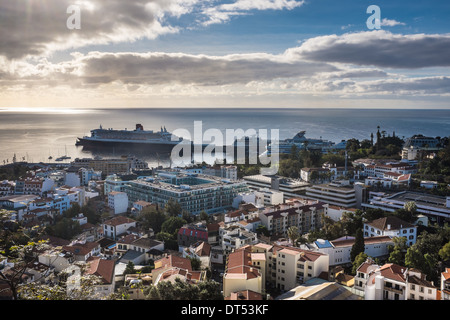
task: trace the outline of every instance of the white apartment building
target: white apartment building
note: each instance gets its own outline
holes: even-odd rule
[[[295,198],[297,199],[288,200],[286,203],[274,206],[263,208],[259,213],[259,217],[263,225],[271,232],[279,234],[285,234],[290,226],[296,226],[301,234],[317,229],[321,226],[321,215],[324,211],[324,203],[315,200]]]
[[[407,162],[393,162],[391,163],[377,163],[364,166],[364,172],[363,170],[365,176],[373,176],[382,178],[388,173],[396,173],[404,175],[417,173],[417,168],[413,166]]]
[[[38,198],[28,203],[27,207],[28,211],[32,211],[38,209],[50,210],[55,209],[60,215],[62,214],[71,207],[71,203],[70,198],[66,195],[58,195],[51,198],[50,197],[44,198]]]
[[[252,245],[258,242],[257,234],[242,227],[236,225],[232,225],[227,227],[219,229],[220,242],[222,245],[222,249],[226,252],[231,252],[248,245]]]
[[[114,214],[119,214],[127,212],[128,206],[128,194],[124,192],[112,191],[108,193],[108,207],[113,210]]]
[[[364,183],[369,186],[377,186],[385,188],[391,188],[392,186],[392,179],[376,177],[368,176],[370,177],[365,178],[365,182]]]
[[[346,208],[334,205],[328,204],[324,204],[324,215],[330,218],[334,221],[339,221],[342,217],[342,215],[346,212],[354,212],[358,209],[352,208]]]
[[[275,251],[276,261],[273,261],[275,268],[272,268],[272,272],[275,273],[275,286],[281,290],[289,290],[311,279],[319,276],[323,272],[328,272],[329,266],[329,259],[328,255],[319,252],[304,250],[292,247],[282,247]]]
[[[33,194],[37,195],[42,196],[44,192],[47,192],[53,189],[55,183],[52,179],[48,178],[27,178],[21,182],[23,182],[23,194],[27,195],[28,194]]]
[[[297,286],[313,278],[317,278],[323,272],[328,272],[329,268],[329,258],[327,254],[312,250],[306,250],[295,247],[291,247],[274,244],[272,245],[261,243],[252,246],[252,252],[262,254],[264,254],[265,280],[281,290],[288,290]]]
[[[14,182],[6,180],[3,180],[0,184],[0,197],[1,197],[13,194],[14,192]]]
[[[354,280],[354,288],[357,290],[365,292],[365,287],[370,274],[379,268],[379,266],[374,262],[372,258],[369,258],[364,262],[357,268]]]
[[[210,268],[211,266],[211,258],[212,248],[210,244],[206,242],[202,241],[200,241],[188,247],[184,248],[184,251],[182,248],[182,257],[186,258],[187,257],[195,259],[197,259],[201,262],[201,266],[203,269],[206,268]]]
[[[104,194],[106,195],[111,192],[114,191],[122,192],[126,189],[125,188],[128,183],[128,181],[124,181],[119,177],[114,174],[107,177],[106,178],[103,185],[104,189]]]
[[[87,186],[90,183],[88,182],[92,180],[96,181],[101,180],[102,174],[102,172],[100,171],[96,171],[92,169],[84,168],[80,168],[79,173],[80,177],[80,181],[81,185]]]
[[[223,277],[223,293],[224,297],[228,297],[234,292],[249,290],[262,294],[265,287],[265,281],[264,277],[265,273],[265,256],[260,254],[253,253],[251,247],[245,247],[229,254],[227,258],[225,270]]]
[[[343,265],[352,263],[350,257],[350,253],[355,240],[353,237],[345,237],[330,241],[322,239],[319,239],[310,245],[316,251],[329,255],[329,266]],[[394,245],[392,238],[387,236],[378,236],[376,237],[370,237],[364,238],[365,248],[365,253],[369,256],[374,258],[385,257],[389,255],[389,247]]]
[[[71,171],[67,171],[69,172],[65,172],[64,177],[64,185],[71,187],[77,187],[81,185],[81,181],[80,176],[77,172]]]
[[[363,228],[365,238],[366,237],[382,236],[397,237],[405,237],[407,240],[406,244],[409,246],[413,245],[416,241],[417,237],[417,226],[413,225],[402,220],[394,216],[390,216],[378,219],[369,222],[365,222]]]
[[[255,196],[255,201],[257,206],[271,206],[280,204],[284,202],[284,193],[279,191],[268,189],[270,188],[260,188],[259,190],[254,192]]]
[[[365,272],[363,268],[359,269],[359,276],[355,278],[355,282],[365,279],[364,294],[366,300],[437,300],[437,289],[431,281],[427,281],[425,275],[418,270],[408,268],[391,263],[380,266],[375,269],[369,267]],[[362,287],[358,284],[358,288]]]
[[[117,240],[120,235],[124,235],[130,227],[136,227],[136,221],[122,216],[117,216],[102,223],[103,236],[114,240]]]

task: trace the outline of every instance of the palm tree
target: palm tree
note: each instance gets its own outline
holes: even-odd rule
[[[287,235],[290,240],[295,247],[297,240],[300,236],[299,231],[297,226],[290,226],[287,230]]]

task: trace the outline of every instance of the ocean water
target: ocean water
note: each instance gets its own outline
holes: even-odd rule
[[[19,112],[7,110],[0,110],[0,164],[11,162],[15,153],[17,161],[40,162],[50,162],[61,155],[68,155],[73,159],[77,157],[89,157],[97,155],[96,151],[86,151],[80,146],[75,146],[76,138],[91,134],[90,130],[97,128],[101,125],[106,128],[134,130],[136,123],[142,124],[146,130],[159,130],[164,125],[169,132],[183,128],[194,134],[194,121],[201,121],[203,132],[208,129],[219,129],[225,137],[226,129],[260,130],[265,129],[270,133],[270,129],[278,129],[280,139],[290,138],[300,131],[305,130],[307,138],[320,138],[336,142],[352,138],[362,139],[370,139],[371,133],[376,133],[378,127],[387,134],[395,133],[398,137],[409,137],[415,134],[422,134],[428,136],[450,136],[450,110],[410,110],[398,109],[394,110],[376,109],[96,109],[92,110],[76,110],[69,112]],[[143,157],[152,166],[168,164],[168,160],[160,156],[148,155]],[[97,152],[102,157],[116,157],[120,154]],[[53,156],[53,160],[48,160],[49,156]]]

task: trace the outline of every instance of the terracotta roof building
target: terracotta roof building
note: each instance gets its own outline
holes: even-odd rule
[[[412,245],[416,242],[417,234],[417,226],[402,220],[397,217],[393,216],[388,216],[364,223],[364,236],[367,237],[381,236],[400,237],[406,237],[408,246]]]

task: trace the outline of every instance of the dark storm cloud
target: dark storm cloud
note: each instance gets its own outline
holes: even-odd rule
[[[422,34],[400,35],[381,30],[377,31],[343,34],[345,35],[330,35],[312,38],[306,41],[298,48],[291,49],[292,54],[297,55],[304,59],[315,61],[344,63],[365,66],[374,66],[388,68],[404,68],[411,69],[440,66],[450,66],[450,35],[446,34],[440,34],[432,35]]]

